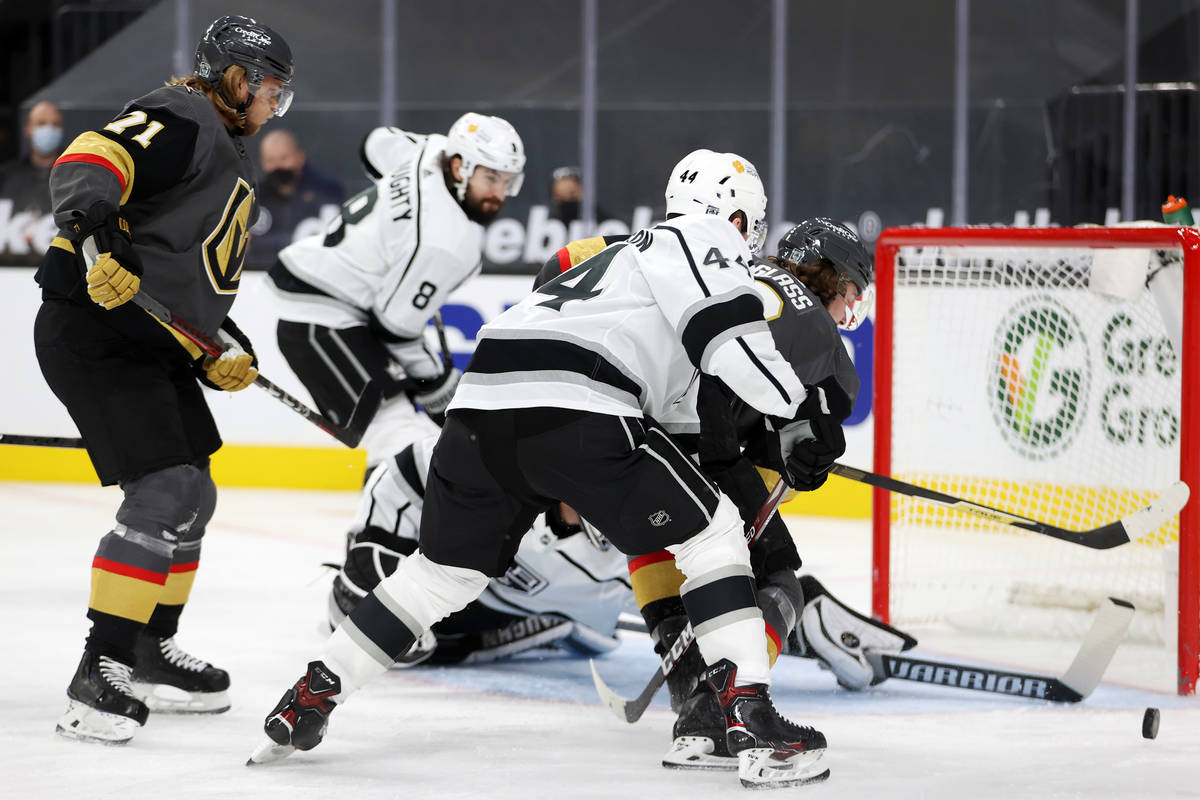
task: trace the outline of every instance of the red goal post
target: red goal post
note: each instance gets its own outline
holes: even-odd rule
[[[1200,232],[1192,228],[1150,227],[1014,228],[994,227],[931,228],[905,227],[884,229],[876,243],[875,359],[874,364],[874,471],[892,476],[895,455],[903,461],[905,454],[893,451],[898,431],[911,424],[920,424],[909,409],[900,409],[903,418],[893,421],[896,381],[921,382],[921,365],[895,374],[897,276],[915,271],[904,263],[905,254],[933,253],[922,275],[933,277],[934,292],[946,289],[937,277],[948,272],[942,265],[964,253],[984,254],[969,257],[975,277],[983,270],[991,275],[1002,271],[990,257],[992,247],[1022,253],[1047,252],[1047,264],[1064,263],[1055,253],[1128,249],[1182,253],[1184,298],[1199,298],[1182,303],[1182,353],[1177,354],[1179,371],[1178,476],[1192,489],[1193,495],[1180,514],[1178,529],[1178,562],[1177,689],[1180,694],[1195,694],[1200,673],[1200,497],[1200,440],[1200,309]],[[893,565],[892,542],[896,498],[877,488],[873,492],[873,540],[872,611],[880,620],[893,621]],[[1024,405],[1023,377],[1018,366],[1013,377],[994,364],[989,369],[1011,383],[988,384],[980,394],[979,407],[992,402],[992,419],[998,418],[994,408],[1000,393],[1018,391],[1022,394],[1021,418],[1026,429],[1033,425],[1035,399]],[[1064,293],[1061,284],[1044,282],[1039,278],[1027,282],[1030,293],[1066,297],[1057,307],[1070,306],[1070,291]],[[934,338],[930,361],[939,359],[937,348],[942,340],[948,348],[960,345],[961,338],[950,330]],[[965,299],[977,303],[987,288],[973,282],[970,289],[957,292]],[[1045,471],[1059,455],[1043,456],[1035,468]],[[1010,279],[1005,276],[997,286],[1003,284],[1002,298],[1010,298]],[[970,357],[983,363],[989,354],[985,349]],[[1038,482],[1043,489],[1056,481],[1039,475]],[[1065,473],[1057,481],[1070,483],[1074,476]],[[903,291],[921,293],[927,283]],[[985,413],[974,423],[982,427],[989,416]],[[1085,309],[1101,301],[1084,299]],[[994,307],[997,303],[979,302],[979,308]],[[994,310],[974,316],[990,319]],[[986,475],[983,481],[997,484],[997,479]],[[992,331],[992,341],[1000,341],[998,332]],[[1077,296],[1082,285],[1070,286]],[[1086,408],[1087,398],[1082,396],[1080,405]],[[905,478],[920,485],[922,479]],[[1121,456],[1113,457],[1120,469]],[[951,306],[957,302],[951,289]],[[960,314],[969,321],[973,313]],[[938,459],[931,446],[931,460]],[[1018,458],[1009,451],[1004,458]],[[990,388],[991,400],[984,398]]]

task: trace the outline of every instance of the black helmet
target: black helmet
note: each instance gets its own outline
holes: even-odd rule
[[[844,225],[837,223],[826,217],[819,217],[805,220],[794,226],[779,240],[777,255],[780,259],[797,265],[811,263],[823,258],[828,259],[838,270],[841,275],[855,283],[860,292],[865,292],[874,280],[873,259],[856,234]]]
[[[209,26],[196,47],[194,74],[219,92],[222,76],[230,66],[237,65],[245,68],[247,83],[256,88],[266,76],[275,78],[287,85],[293,78],[293,63],[290,48],[280,35],[268,27],[244,16],[222,16]],[[291,92],[287,89],[280,97],[276,116],[282,116],[290,105]],[[230,106],[243,110],[250,103],[240,104],[223,97]],[[252,87],[250,102],[255,93]]]

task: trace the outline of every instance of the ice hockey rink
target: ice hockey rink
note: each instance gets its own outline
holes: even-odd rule
[[[324,745],[275,764],[246,768],[245,759],[261,738],[261,720],[319,649],[329,572],[321,563],[341,558],[342,533],[356,506],[357,493],[223,489],[205,544],[203,564],[181,628],[181,644],[231,671],[233,709],[218,716],[155,716],[128,746],[110,747],[66,741],[52,732],[84,637],[90,558],[118,500],[118,490],[79,485],[0,483],[0,516],[8,549],[0,590],[7,719],[0,732],[5,771],[0,798],[143,798],[410,798],[653,797],[659,799],[738,796],[745,792],[733,774],[670,771],[659,766],[673,722],[664,691],[638,724],[621,722],[599,703],[584,659],[549,654],[492,665],[391,671],[336,710]],[[892,681],[858,695],[841,689],[811,661],[784,656],[774,671],[774,695],[781,712],[827,733],[830,780],[824,784],[774,791],[816,798],[1200,798],[1200,702],[1107,682],[1075,707]],[[852,605],[867,607],[867,523],[788,517],[809,570]],[[630,698],[643,687],[657,664],[645,634],[634,634],[597,665],[612,687]],[[1157,740],[1141,738],[1142,712],[1147,705],[1163,709]],[[1042,669],[1061,673],[1076,642],[1062,653],[1047,645]],[[919,649],[913,654],[969,660],[969,654]]]

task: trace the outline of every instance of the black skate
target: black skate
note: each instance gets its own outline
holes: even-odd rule
[[[729,752],[737,756],[739,777],[746,788],[773,788],[799,785],[821,781],[829,777],[829,769],[821,769],[820,761],[825,754],[826,740],[823,734],[811,727],[799,726],[782,717],[775,709],[764,684],[735,685],[737,668],[730,660],[724,658],[707,671],[704,678],[714,693],[725,718],[726,742]]]
[[[163,638],[144,633],[139,636],[135,649],[136,661],[132,675],[134,693],[153,711],[169,713],[222,713],[230,708],[228,693],[230,680],[227,672],[187,653],[180,648],[173,637]]]
[[[329,716],[337,703],[332,698],[341,692],[340,678],[320,661],[309,662],[306,674],[286,693],[264,722],[264,730],[270,740],[257,747],[247,764],[260,764],[284,758],[296,750],[310,750],[321,742],[327,729]]]
[[[684,702],[673,728],[674,741],[671,748],[661,761],[664,767],[676,769],[719,770],[735,771],[738,767],[738,758],[730,752],[727,744],[725,720],[716,696],[707,684],[701,682]]]
[[[701,675],[705,668],[698,646],[694,642],[680,656],[675,666],[667,675],[667,680],[671,710],[677,714],[681,713],[685,703],[689,699],[700,680]],[[651,632],[655,652],[661,657],[667,653],[689,622],[687,615],[678,615],[666,618]]]
[[[128,741],[147,720],[150,709],[134,695],[130,680],[131,666],[106,656],[101,656],[86,650],[67,690],[68,708],[57,724],[56,732],[68,738],[112,744],[122,744]]]

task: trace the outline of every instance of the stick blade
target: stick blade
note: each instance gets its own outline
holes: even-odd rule
[[[381,388],[375,382],[368,382],[357,400],[355,406],[345,427],[335,433],[335,438],[352,448],[357,447],[380,407],[383,397]]]
[[[1139,510],[1120,520],[1130,541],[1136,541],[1152,533],[1166,523],[1180,511],[1189,499],[1190,491],[1186,483],[1178,480],[1146,507]]]
[[[1124,600],[1109,597],[1103,604],[1077,655],[1059,681],[1065,687],[1079,694],[1081,699],[1088,696],[1097,687],[1115,652],[1130,624],[1135,610],[1132,604]]]
[[[602,702],[608,708],[620,719],[629,722],[635,721],[628,718],[627,709],[629,702],[612,691],[603,680],[596,667],[594,660],[588,659],[595,687]]]

